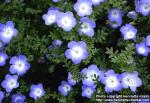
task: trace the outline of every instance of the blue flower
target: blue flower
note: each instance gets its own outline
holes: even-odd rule
[[[89,0],[78,0],[74,5],[74,10],[77,12],[78,16],[84,17],[83,16],[91,15],[93,10],[92,9],[92,2]]]
[[[142,85],[142,81],[138,76],[138,72],[134,71],[133,73],[127,72],[125,72],[120,75],[121,83],[123,88],[127,88],[130,87],[131,91],[134,92],[136,91],[136,88],[141,86]]]
[[[144,16],[148,16],[150,13],[150,0],[139,0],[141,1],[137,2],[136,7],[136,11],[140,13]]]
[[[77,82],[77,81],[73,79],[72,75],[69,71],[68,74],[68,78],[67,78],[69,85],[70,83],[73,87]]]
[[[9,69],[10,73],[15,74],[17,73],[20,77],[21,76],[27,72],[27,71],[30,67],[30,65],[27,60],[26,56],[22,55],[18,55],[20,56],[15,56],[10,59],[10,63],[11,65]]]
[[[131,11],[129,12],[128,12],[127,16],[130,18],[135,20],[136,18],[137,20],[137,13],[135,11]]]
[[[60,47],[61,46],[63,42],[59,39],[54,39],[56,40],[52,41],[52,46],[55,47]]]
[[[150,51],[150,48],[146,46],[147,45],[143,42],[139,44],[136,44],[136,50],[137,54],[145,56],[149,56],[148,55]]]
[[[150,35],[147,35],[146,39],[145,43],[146,41],[146,46],[150,46]]]
[[[6,3],[10,3],[12,1],[10,0],[5,0],[4,2]]]
[[[43,85],[40,83],[36,85],[31,85],[30,90],[29,96],[35,100],[38,100],[36,99],[40,98],[45,95],[45,90],[44,92]]]
[[[45,22],[46,25],[51,25],[55,23],[56,23],[58,12],[59,14],[59,9],[53,8],[49,8],[47,14],[44,14],[42,17]]]
[[[1,85],[4,89],[5,88],[6,91],[9,92],[10,92],[14,89],[19,87],[18,78],[18,77],[19,76],[15,75],[12,76],[8,74],[5,76],[5,80],[2,81]]]
[[[26,97],[22,94],[21,93],[17,93],[17,94],[12,95],[11,99],[11,103],[27,103],[25,101]]]
[[[62,28],[63,30],[67,32],[72,30],[72,28],[76,26],[77,22],[75,18],[74,17],[73,13],[69,11],[64,13],[62,12],[61,11],[58,15],[57,19],[57,23],[58,27]]]
[[[77,41],[72,41],[68,43],[68,48],[70,48],[65,51],[65,56],[69,59],[71,59],[74,64],[79,64],[81,61],[82,60],[87,58],[88,56],[87,46],[85,42],[83,41],[75,42]]]
[[[91,98],[94,92],[95,92],[95,88],[93,87],[83,85],[82,88],[82,96],[84,97]]]
[[[106,0],[91,0],[92,4],[95,6],[96,6],[105,1]]]
[[[6,61],[8,58],[7,54],[6,54],[2,52],[0,52],[0,66],[4,66],[6,63]]]
[[[126,24],[126,25],[121,27],[120,29],[122,36],[124,39],[125,40],[131,40],[131,39],[135,40],[136,38],[137,29],[135,27],[130,24]]]
[[[96,87],[94,86],[96,86],[95,82],[96,84],[96,79],[101,80],[102,79],[104,75],[103,75],[102,71],[98,70],[100,69],[95,65],[93,64],[91,65],[87,68],[82,69],[81,74],[83,77],[82,81],[83,85],[90,86]]]
[[[0,91],[0,103],[2,103],[2,101],[4,97],[4,92]]]
[[[58,2],[62,0],[60,0],[51,0],[54,2]]]
[[[108,13],[108,19],[111,21],[122,22],[122,18],[123,14],[122,10],[118,9],[111,9]]]
[[[114,70],[108,70],[105,74],[105,76],[102,80],[102,82],[105,86],[105,90],[107,93],[115,91],[120,91],[122,88],[120,81],[119,75],[117,74],[115,74]]]
[[[58,90],[63,96],[67,96],[68,95],[68,91],[69,93],[72,89],[71,85],[65,81],[62,81],[60,87],[59,85]]]
[[[80,29],[79,30],[79,34],[82,35],[82,33],[90,37],[93,37],[94,35],[94,29],[96,26],[95,22],[93,20],[86,17],[84,17],[80,19],[81,23],[82,23]]]
[[[122,10],[118,9],[111,9],[108,13],[109,24],[110,24],[112,28],[116,28],[120,26],[121,26],[122,22],[122,18],[123,14]]]
[[[9,21],[5,24],[0,23],[0,39],[3,43],[8,44],[13,37],[17,35],[18,32],[17,29],[14,28],[14,24],[15,25],[13,21]]]

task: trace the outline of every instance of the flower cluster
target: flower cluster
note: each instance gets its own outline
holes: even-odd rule
[[[97,88],[100,84],[103,88],[104,86],[104,91],[109,94],[109,93],[122,91],[124,89],[129,89],[133,92],[136,92],[138,87],[142,86],[144,82],[140,78],[138,71],[133,70],[130,72],[124,71],[123,73],[118,70],[116,72],[112,69],[106,71],[98,67],[100,64],[96,63],[99,57],[93,57],[102,49],[96,48],[99,46],[95,40],[99,39],[102,36],[99,33],[99,29],[96,25],[97,17],[98,17],[94,11],[94,10],[98,9],[105,0],[76,0],[76,2],[72,5],[72,9],[65,7],[67,8],[50,7],[45,14],[43,14],[41,18],[43,19],[46,26],[50,27],[54,26],[54,28],[58,27],[62,29],[55,29],[69,33],[70,36],[72,33],[77,34],[77,37],[67,39],[67,47],[65,46],[61,51],[63,51],[62,54],[59,52],[61,60],[65,60],[70,61],[68,65],[64,63],[63,67],[68,67],[68,69],[72,69],[75,65],[78,69],[78,73],[80,76],[78,79],[74,78],[73,72],[68,72],[68,76],[66,81],[62,80],[60,86],[59,84],[58,91],[64,96],[68,96],[70,92],[74,90],[79,83],[82,83],[80,88],[82,97],[92,98],[93,94],[97,92]],[[1,83],[2,91],[0,88],[0,103],[2,103],[4,98],[11,95],[11,103],[25,103],[27,97],[23,93],[17,92],[14,93],[13,91],[20,87],[20,79],[29,71],[31,66],[28,60],[28,54],[25,53],[13,56],[9,54],[5,51],[5,47],[12,41],[14,37],[18,35],[18,31],[23,29],[16,29],[16,24],[12,21],[8,21],[5,23],[0,23],[0,67],[6,66],[6,68],[9,63],[9,73],[5,75],[5,77]],[[127,10],[123,10],[121,4],[118,8],[112,3],[114,2],[110,3],[113,8],[107,8],[105,9],[107,16],[106,21],[107,19],[108,29],[119,31],[125,43],[130,42],[134,42],[137,55],[147,56],[150,52],[150,35],[148,35],[142,39],[142,43],[138,38],[141,31],[138,28],[135,22],[138,18],[138,16],[150,16],[150,0],[135,0],[135,10],[128,11],[129,7]],[[56,52],[50,50],[57,49],[66,43],[63,39],[62,35],[53,37],[53,34],[47,37],[51,37],[52,41],[51,45],[47,49],[45,46],[41,45],[36,48],[36,50],[41,49],[42,53],[38,55],[47,55],[46,53],[50,52],[53,55],[50,56],[55,56],[58,60],[57,56],[51,52]],[[46,93],[44,86],[41,82],[36,84],[31,84],[28,96],[35,101],[43,97]],[[58,4],[63,1],[64,1],[66,6],[67,2],[64,0],[53,0],[54,4]],[[132,20],[132,22],[124,23],[123,19],[126,15],[129,20],[126,21]],[[84,68],[81,67],[80,63],[84,65],[89,65],[88,67]],[[119,61],[121,57],[128,58],[126,55],[121,55],[118,61]],[[91,39],[93,42],[92,46],[88,45]],[[28,14],[28,10],[29,12],[31,8],[27,8],[25,13]],[[33,24],[28,23],[30,20],[26,23],[28,27]],[[33,14],[42,10],[34,10]],[[9,0],[5,0],[5,3],[12,2]],[[34,31],[33,29],[33,33],[39,33],[39,31]],[[102,35],[104,30],[100,31],[100,32]],[[88,60],[88,63],[85,63],[85,60]],[[25,15],[22,20],[26,19]],[[107,6],[104,2],[103,6]],[[44,44],[46,40],[42,40]],[[124,64],[119,64],[124,67]],[[92,59],[89,58],[93,55]],[[85,39],[83,35],[86,35]],[[43,62],[41,59],[39,62]],[[52,69],[54,66],[52,63]],[[49,96],[45,96],[46,99]],[[59,99],[59,97],[53,96]],[[29,43],[28,45],[33,45]],[[37,21],[32,22],[36,23]],[[36,37],[34,40],[36,41]],[[43,47],[42,49],[39,47]],[[63,63],[63,61],[59,64]],[[15,14],[15,12],[12,13]],[[39,45],[40,44],[38,40]],[[30,52],[30,46],[29,49]]]
[[[106,0],[77,0],[77,1],[74,5],[73,7],[79,17],[83,17],[80,20],[81,27],[79,29],[79,35],[84,34],[90,37],[93,37],[94,35],[94,29],[96,26],[95,22],[91,19],[85,16],[88,16],[92,14],[93,10],[92,5],[95,6],[96,6],[105,1]],[[46,25],[51,25],[55,23],[56,23],[58,27],[62,28],[64,31],[68,32],[72,30],[72,28],[74,28],[77,24],[78,23],[72,12],[69,11],[65,12],[61,12],[59,8],[49,8],[47,13],[42,16],[43,20],[44,20]],[[58,2],[60,0],[54,0],[54,2]]]
[[[29,71],[30,65],[31,64],[29,64],[25,55],[18,55],[20,56],[15,56],[10,59],[10,63],[11,65],[9,70],[11,74],[12,74],[14,75],[6,74],[5,78],[6,79],[1,82],[1,86],[5,89],[7,93],[9,93],[13,90],[19,87],[19,80],[18,82],[19,76],[21,76],[27,72],[28,69]],[[35,100],[41,97],[45,94],[45,92],[43,88],[42,84],[37,84],[39,85],[32,85],[30,90],[30,94],[29,94],[31,98],[34,98]],[[25,99],[25,96],[23,94],[19,93],[20,94],[16,94],[12,95],[12,103],[24,103]],[[5,64],[5,60],[9,57],[6,54],[2,53],[1,54],[1,66],[4,66]],[[0,92],[0,100],[1,102],[4,97],[4,94],[1,90]]]
[[[10,74],[6,74],[5,78],[6,79],[1,82],[1,86],[5,89],[6,93],[11,93],[12,91],[13,90],[19,87],[19,76],[23,76],[29,69],[30,67],[30,63],[28,61],[26,56],[24,55],[17,55],[19,56],[14,56],[10,58],[10,66],[9,70]],[[9,21],[5,24],[0,24],[0,40],[2,41],[1,44],[1,48],[2,48],[4,44],[7,45],[13,37],[14,36],[16,36],[18,32],[14,27],[14,23],[11,21]],[[39,85],[32,85],[31,87],[30,94],[29,94],[31,98],[35,99],[35,100],[41,97],[45,94],[45,92],[43,88],[42,84],[37,84]],[[17,94],[13,94],[12,97],[12,103],[24,103],[26,98],[23,94],[19,93]],[[9,56],[3,52],[3,49],[1,49],[0,53],[0,66],[5,66],[6,64],[6,60],[9,59]],[[0,91],[0,103],[1,103],[4,97],[5,97],[5,93],[2,91]],[[13,75],[10,75],[11,74]]]
[[[82,69],[80,73],[82,78],[82,85],[83,83],[82,90],[82,96],[84,97],[91,98],[95,91],[96,91],[97,83],[99,82],[105,85],[105,92],[109,93],[115,91],[120,91],[124,88],[130,88],[132,92],[136,92],[137,87],[140,87],[142,84],[142,80],[138,77],[138,73],[137,71],[131,72],[124,72],[120,74],[115,73],[113,69],[109,70],[106,72],[101,71],[97,66],[98,65],[93,64],[89,66],[86,68]],[[73,90],[72,86],[74,86],[77,82],[77,81],[73,79],[71,74],[69,71],[68,76],[68,82],[64,81],[62,81],[60,86],[58,88],[59,91],[62,95],[67,96],[69,91]]]
[[[137,13],[141,13],[144,16],[146,16],[150,14],[150,1],[148,0],[135,0],[136,10],[137,11],[131,11],[126,15],[130,18],[135,20],[137,17]],[[119,9],[118,9],[114,8],[116,9],[111,9],[108,14],[109,23],[112,28],[117,28],[121,26],[122,25],[122,21],[123,11]],[[133,25],[129,23],[130,24],[126,24],[120,28],[120,31],[122,36],[124,40],[134,40],[132,41],[137,42],[137,35],[138,31]],[[148,45],[149,41],[149,36],[147,36],[145,41],[144,39],[143,42],[139,43],[135,43],[137,44],[135,45],[137,54],[145,56],[149,56],[148,55],[150,51],[149,44]]]
[[[72,30],[72,28],[76,26],[77,22],[75,18],[74,17],[73,13],[69,11],[65,12],[60,12],[59,8],[49,8],[47,14],[45,14],[41,17],[44,19],[46,25],[51,25],[55,23],[56,23],[58,27],[62,28],[63,30],[67,32]]]
[[[83,86],[82,87],[82,96],[84,97],[91,98],[93,93],[94,93],[96,86],[96,82],[101,80],[103,77],[103,75],[102,70],[101,72],[97,66],[93,64],[94,65],[91,65],[87,68],[82,69],[81,72],[82,77],[83,75],[82,82]]]
[[[29,68],[30,68],[30,64],[29,64],[25,55],[18,55],[20,56],[15,56],[10,59],[10,63],[11,65],[9,70],[11,74],[12,74],[14,75],[6,74],[5,78],[6,79],[1,82],[1,86],[5,89],[7,93],[9,93],[13,90],[19,87],[19,80],[18,82],[19,76],[21,76],[26,73]],[[35,99],[39,98],[45,94],[45,92],[43,92],[40,94],[39,95],[40,91],[38,90],[39,91],[35,91],[37,87],[41,88],[42,88],[42,84],[40,84],[36,87],[37,86],[33,86],[35,85],[31,86],[31,93],[30,93],[31,95],[29,96]],[[12,103],[21,103],[19,102],[23,103],[25,100],[25,96],[23,94],[19,93],[20,94],[16,94],[12,95]],[[5,61],[7,57],[8,58],[9,57],[5,54],[1,53],[1,66],[4,66],[5,65]],[[1,102],[4,97],[4,92],[0,91],[0,100]],[[33,92],[37,92],[38,93],[33,93]]]

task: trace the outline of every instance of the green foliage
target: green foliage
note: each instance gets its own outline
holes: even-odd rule
[[[128,71],[130,71],[131,72],[135,70],[135,64],[133,55],[135,54],[135,48],[133,43],[129,44],[127,44],[126,48],[125,46],[125,50],[121,50],[120,54],[118,50],[114,51],[112,47],[110,48],[105,48],[107,49],[106,53],[109,54],[110,61],[113,63],[112,66],[112,67],[117,69],[118,71],[120,68],[121,72]]]
[[[103,3],[97,6],[94,6],[92,15],[88,16],[96,22],[95,34],[93,38],[88,37],[84,35],[78,35],[78,29],[80,26],[80,22],[72,31],[68,32],[63,31],[62,29],[57,27],[57,25],[47,26],[44,23],[42,19],[42,15],[46,13],[49,7],[60,7],[62,12],[71,11],[74,13],[76,19],[79,21],[80,18],[73,9],[73,6],[76,0],[63,0],[57,3],[53,3],[52,0],[13,0],[9,3],[5,3],[1,0],[0,3],[0,23],[4,23],[10,20],[15,21],[15,26],[19,32],[17,36],[13,38],[9,44],[4,48],[4,52],[6,52],[10,57],[15,55],[24,54],[27,56],[28,60],[31,64],[32,71],[28,72],[29,79],[36,75],[38,78],[40,75],[37,76],[35,71],[39,68],[35,67],[32,65],[39,65],[38,61],[42,56],[46,62],[44,62],[44,66],[40,68],[40,70],[44,71],[46,77],[55,75],[56,71],[61,72],[66,71],[72,73],[74,81],[75,80],[80,82],[83,77],[79,74],[82,69],[87,67],[91,64],[96,64],[102,71],[106,71],[112,67],[117,73],[138,71],[139,75],[143,82],[143,86],[139,88],[137,92],[150,92],[150,83],[149,85],[150,75],[149,71],[150,62],[149,64],[150,59],[147,57],[143,57],[136,54],[135,45],[135,41],[126,41],[119,38],[120,33],[118,29],[115,30],[108,27],[107,20],[107,14],[110,9],[114,8],[118,8],[124,11],[124,19],[123,24],[132,23],[138,29],[137,42],[141,42],[146,35],[150,32],[150,16],[144,17],[139,14],[137,20],[132,20],[127,18],[126,14],[130,11],[135,9],[133,2],[135,0],[130,0],[129,4],[127,4],[127,0],[107,0]],[[26,80],[26,75],[19,78],[20,87],[17,89],[15,89],[11,95],[14,93],[21,92],[27,96],[27,103],[51,103],[53,100],[59,103],[81,103],[80,100],[84,103],[97,103],[95,95],[100,94],[107,94],[104,89],[104,85],[99,82],[97,84],[97,89],[95,93],[91,99],[86,99],[81,96],[81,82],[78,83],[69,94],[69,95],[65,97],[60,94],[57,89],[59,85],[48,78],[47,83],[43,83],[46,91],[46,95],[36,101],[35,101],[28,96],[30,89],[31,84],[30,79]],[[87,44],[88,58],[84,60],[78,65],[74,65],[71,60],[67,59],[64,54],[67,47],[68,42],[73,40],[78,41],[85,41]],[[48,49],[54,39],[60,39],[63,41],[63,45],[59,48]],[[8,62],[4,68],[5,70],[0,71],[0,80],[4,79],[4,74],[8,73],[9,65]],[[131,94],[130,89],[125,89],[121,91],[120,90],[119,94]],[[53,76],[54,80],[60,79],[59,82],[63,80],[63,78],[67,78],[66,76],[58,75],[61,77]],[[50,84],[54,85],[51,90]],[[4,100],[7,103],[11,100]],[[35,83],[39,80],[36,80],[32,83]],[[44,81],[45,77],[44,79],[38,81]],[[114,91],[112,94],[116,94]],[[0,87],[1,91],[3,89]]]

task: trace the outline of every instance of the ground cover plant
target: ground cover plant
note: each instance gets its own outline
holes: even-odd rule
[[[109,102],[113,102],[113,98],[109,95],[137,95],[137,102],[143,103],[143,97],[139,97],[142,95],[149,98],[150,88],[150,8],[150,0],[1,0],[0,3],[0,103],[105,103],[106,97],[100,99],[104,101],[98,101],[98,96],[109,96]],[[119,103],[126,103],[128,102],[122,101]],[[150,102],[147,98],[147,103]]]

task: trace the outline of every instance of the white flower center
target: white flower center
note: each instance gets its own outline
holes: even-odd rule
[[[137,83],[136,82],[133,77],[133,76],[128,75],[128,77],[127,75],[124,79],[123,77],[123,81],[126,85],[133,86]]]
[[[84,13],[88,12],[89,5],[85,4],[87,3],[83,3],[81,4],[80,4],[79,8],[79,12]]]
[[[14,88],[16,85],[16,80],[14,79],[9,79],[7,82],[7,86],[10,88]]]
[[[34,93],[37,97],[41,96],[42,92],[43,91],[39,88],[35,89]]]
[[[47,17],[47,21],[50,23],[54,23],[56,19],[56,16],[54,15],[50,15]]]
[[[88,32],[91,28],[91,26],[87,23],[83,23],[81,26],[82,29],[81,29],[83,33],[84,33]]]
[[[150,10],[150,6],[147,4],[143,4],[142,6],[142,10],[145,11],[149,11]]]
[[[19,62],[18,60],[15,64],[16,69],[19,71],[25,70],[24,69],[25,65],[24,62],[23,62],[19,60]]]
[[[118,81],[116,77],[112,76],[110,76],[106,78],[106,85],[112,88],[117,86],[118,85]]]
[[[92,81],[96,79],[96,78],[97,76],[98,77],[97,73],[94,71],[89,71],[91,72],[87,72],[86,77],[85,79],[89,81]],[[95,76],[96,76],[96,77],[95,77]]]
[[[86,91],[85,91],[87,95],[91,95],[93,91],[92,92],[91,88],[86,88]]]
[[[4,59],[1,55],[0,57],[0,62],[3,62],[4,60]]]
[[[145,53],[146,50],[144,49],[146,48],[140,47],[139,46],[138,51],[141,53]]]
[[[134,32],[130,30],[130,32],[129,30],[126,34],[126,37],[130,39],[134,37],[135,33]]]
[[[83,55],[83,51],[81,47],[75,47],[71,49],[71,55],[75,58],[79,58]]]
[[[119,16],[119,14],[117,10],[114,10],[112,13],[112,15],[114,18],[118,18]]]
[[[65,92],[67,92],[71,90],[71,89],[70,85],[66,84],[66,86],[65,84],[63,88]]]
[[[67,27],[70,27],[72,22],[72,20],[68,17],[63,17],[61,22],[62,22],[63,25]]]
[[[3,36],[7,37],[5,38],[10,38],[12,36],[13,32],[12,28],[8,27],[5,27],[4,29]]]

